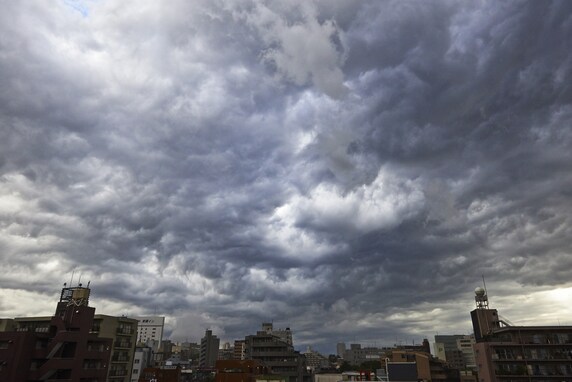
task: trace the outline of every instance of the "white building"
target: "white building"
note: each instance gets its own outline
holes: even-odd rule
[[[139,317],[133,317],[138,320],[137,339],[137,343],[147,343],[151,345],[155,351],[160,348],[163,335],[165,317],[157,316],[143,316]]]
[[[138,382],[139,379],[144,369],[151,366],[152,352],[151,348],[145,347],[137,347],[134,354],[133,367],[131,375],[131,382]]]

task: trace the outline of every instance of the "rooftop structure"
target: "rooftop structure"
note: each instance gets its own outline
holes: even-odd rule
[[[478,287],[475,292],[476,309],[471,312],[471,316],[476,340],[475,348],[476,362],[478,369],[478,377],[480,382],[514,381],[572,381],[572,326],[515,326],[499,318],[497,311],[488,307],[488,301],[486,290]]]
[[[90,289],[81,285],[69,288],[65,283],[53,317],[27,317],[3,320],[1,327],[4,331],[0,332],[0,381],[52,380],[128,382],[132,360],[130,353],[134,344],[136,321],[123,317],[95,315],[95,308],[89,306]]]

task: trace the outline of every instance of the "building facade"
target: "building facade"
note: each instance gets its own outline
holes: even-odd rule
[[[144,369],[152,366],[152,348],[145,346],[137,346],[135,350],[133,363],[133,367],[131,375],[131,382],[138,382],[141,376]]]
[[[0,332],[0,381],[19,382],[41,380],[61,380],[102,382],[106,381],[108,373],[113,344],[113,339],[100,337],[92,331],[95,309],[88,306],[90,290],[81,286],[63,289],[53,317],[18,318],[11,320],[4,320],[3,327],[6,331]]]
[[[478,370],[478,377],[480,382],[514,381],[572,381],[572,326],[515,326],[500,320],[496,309],[489,309],[486,291],[482,288],[476,288],[475,293],[476,309],[471,312],[471,316],[476,339],[475,350],[475,357]]]
[[[234,342],[234,346],[233,359],[236,360],[243,360],[245,359],[245,355],[246,347],[245,340],[235,340]]]
[[[313,372],[318,372],[324,369],[329,369],[330,365],[328,358],[318,352],[313,350],[312,348],[308,346],[306,351],[302,353],[305,356],[307,369]]]
[[[293,339],[291,330],[287,327],[286,329],[274,329],[273,324],[274,323],[263,323],[262,326],[262,331],[263,331],[274,336],[279,338],[284,342],[290,345],[293,345]]]
[[[165,317],[161,316],[138,316],[134,318],[138,321],[137,332],[137,343],[145,343],[157,350],[161,345],[163,334],[165,321]]]
[[[109,382],[129,382],[130,380],[135,351],[137,330],[137,320],[132,318],[96,314],[94,317],[92,332],[103,338],[112,338],[111,356],[108,368],[108,374],[107,378]]]
[[[307,372],[306,367],[305,357],[298,352],[294,350],[293,345],[285,341],[281,337],[271,334],[263,325],[263,330],[254,335],[247,336],[245,339],[245,359],[259,361],[264,365],[269,368],[272,374],[276,374],[284,377],[289,382],[309,382],[311,378],[310,374]]]
[[[474,336],[470,335],[435,335],[435,354],[438,358],[447,362],[452,367],[461,370],[472,370],[476,369],[475,354],[473,349],[475,342]]]
[[[211,330],[206,330],[205,335],[201,340],[200,348],[199,363],[199,368],[214,368],[218,357],[218,353],[220,344],[220,339],[215,335],[213,335]]]
[[[458,382],[460,378],[458,369],[452,368],[445,362],[434,357],[430,353],[426,352],[410,350],[400,350],[396,349],[388,352],[382,366],[385,371],[385,375],[381,379],[388,382],[397,381],[401,382],[406,381]]]

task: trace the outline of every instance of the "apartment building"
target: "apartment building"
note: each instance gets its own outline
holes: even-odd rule
[[[199,363],[199,367],[204,368],[214,368],[218,357],[219,348],[220,344],[220,340],[217,336],[213,334],[211,330],[206,330],[205,335],[201,340],[200,348]]]
[[[262,331],[258,331],[256,335],[252,335],[245,337],[245,359],[250,360],[257,360],[270,369],[271,373],[285,377],[287,382],[309,382],[312,376],[307,372],[306,367],[305,357],[298,352],[294,350],[293,345],[283,340],[283,337],[274,335],[268,330],[266,323]]]
[[[0,326],[3,330],[0,334],[0,380],[15,382],[33,380],[51,380],[128,382],[131,367],[137,321],[124,317],[95,315],[95,308],[89,306],[90,289],[81,285],[74,287],[68,287],[64,284],[54,316],[50,317],[27,317],[2,320]]]
[[[514,381],[572,381],[572,326],[515,326],[500,319],[496,309],[489,309],[486,291],[482,288],[476,288],[475,293],[476,310],[471,311],[471,315],[476,342],[475,347],[475,357],[478,370],[478,377],[480,382]]]

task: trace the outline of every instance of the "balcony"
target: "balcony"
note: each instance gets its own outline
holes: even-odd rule
[[[114,346],[116,347],[114,348],[123,348],[128,349],[132,348],[132,343],[127,341],[116,341]]]
[[[112,358],[112,362],[127,362],[131,359],[127,356],[113,356]]]
[[[109,373],[109,377],[123,377],[127,376],[127,370],[125,369],[118,369],[114,370],[110,370]]]
[[[131,328],[117,328],[116,330],[116,334],[121,335],[129,335],[129,336],[135,333],[135,331]]]

